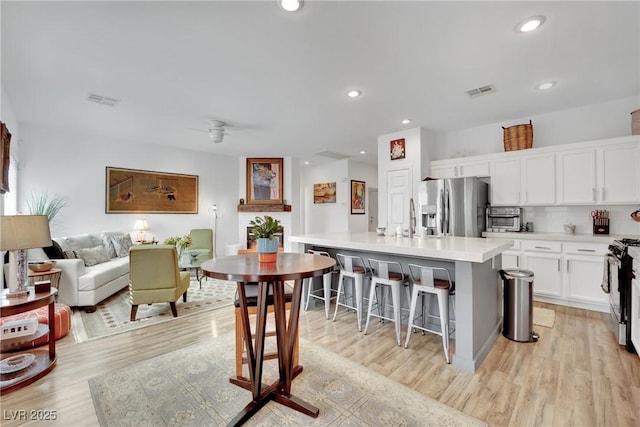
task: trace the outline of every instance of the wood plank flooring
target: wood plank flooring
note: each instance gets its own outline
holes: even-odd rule
[[[358,332],[354,313],[341,312],[335,322],[324,319],[324,310],[316,309],[301,313],[300,326],[301,336],[458,410],[485,421],[492,426],[640,426],[640,359],[616,344],[600,313],[540,303],[539,306],[556,309],[556,318],[554,328],[535,327],[542,337],[536,344],[512,342],[501,336],[476,374],[463,372],[445,363],[439,336],[415,334],[408,350],[396,345],[393,324],[373,322],[367,336]],[[87,382],[90,378],[233,330],[233,306],[176,320],[123,334],[79,344],[70,335],[57,342],[58,364],[50,374],[24,389],[1,396],[2,417],[0,424],[4,426],[33,425],[96,426],[97,422]],[[44,422],[29,418],[32,410],[56,411],[57,421]],[[15,419],[20,410],[26,410],[26,419]]]

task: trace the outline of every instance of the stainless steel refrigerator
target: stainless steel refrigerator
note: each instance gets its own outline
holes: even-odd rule
[[[479,237],[486,228],[485,211],[488,201],[488,184],[475,177],[466,177],[464,178],[448,178],[424,181],[420,182],[418,188],[418,198],[420,226],[424,227],[426,235]]]

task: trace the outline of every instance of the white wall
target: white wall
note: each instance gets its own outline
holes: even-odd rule
[[[304,233],[341,232],[366,232],[369,216],[367,211],[364,215],[350,215],[350,192],[351,180],[365,181],[367,189],[376,188],[377,184],[377,167],[347,159],[343,159],[317,165],[303,167],[301,171],[301,196],[304,213]],[[324,182],[336,182],[336,203],[323,203],[313,204],[313,184]]]
[[[136,142],[120,141],[92,136],[86,136],[67,131],[37,127],[21,124],[19,175],[20,187],[18,203],[19,210],[27,211],[26,200],[32,193],[46,191],[51,195],[60,195],[67,199],[68,205],[54,223],[51,231],[53,237],[82,233],[108,231],[132,231],[136,219],[147,218],[151,228],[148,232],[161,240],[169,236],[187,234],[191,228],[214,228],[212,205],[216,204],[218,210],[216,248],[217,255],[222,256],[226,244],[237,243],[237,159],[233,158]],[[105,169],[108,166],[176,173],[199,175],[199,201],[198,214],[105,214]]]
[[[349,218],[348,227],[348,231],[353,232],[368,232],[368,227],[370,214],[368,204],[369,191],[373,188],[377,188],[378,182],[378,169],[370,165],[351,160],[348,162],[349,188],[350,192],[350,180],[366,181],[365,206],[365,215],[350,215],[350,194],[348,197],[348,214]]]
[[[540,147],[558,145],[576,142],[631,135],[631,117],[630,113],[640,107],[640,99],[637,95],[604,103],[585,106],[502,122],[436,135],[437,142],[432,160],[439,160],[452,158],[504,152],[502,126],[507,127],[532,121],[534,134],[533,147]]]

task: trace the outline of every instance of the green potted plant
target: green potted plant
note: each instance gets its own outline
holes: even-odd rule
[[[275,237],[275,234],[280,231],[281,227],[280,221],[270,216],[264,216],[263,218],[257,217],[249,223],[251,224],[252,230],[257,242],[257,249],[259,262],[276,262],[277,258],[278,245],[278,241]]]
[[[166,238],[163,243],[169,245],[175,245],[178,251],[178,259],[180,260],[182,256],[184,249],[189,247],[192,242],[192,237],[188,234],[181,237],[178,236],[174,236]]]

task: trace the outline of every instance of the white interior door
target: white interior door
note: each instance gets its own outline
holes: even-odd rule
[[[400,225],[404,229],[409,227],[409,202],[412,192],[410,177],[411,175],[409,169],[400,169],[387,172],[387,189],[388,193],[387,206],[387,230],[392,233],[395,232],[397,226]]]

